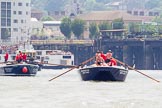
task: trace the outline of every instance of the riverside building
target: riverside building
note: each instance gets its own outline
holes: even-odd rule
[[[31,0],[0,0],[0,41],[3,42],[23,42],[27,40],[29,40],[30,36],[30,32],[31,30],[30,26],[31,12]]]

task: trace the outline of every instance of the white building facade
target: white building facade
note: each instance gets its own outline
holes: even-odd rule
[[[16,42],[24,42],[30,39],[30,34],[31,30],[30,26],[31,20],[30,22],[31,16],[31,0],[0,0],[0,40],[1,42],[5,41]]]

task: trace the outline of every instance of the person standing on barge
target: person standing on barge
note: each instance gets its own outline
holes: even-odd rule
[[[9,56],[8,52],[6,51],[4,58],[5,59],[5,63],[7,63]]]

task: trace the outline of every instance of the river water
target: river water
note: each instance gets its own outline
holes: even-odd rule
[[[82,81],[79,74],[76,69],[50,82],[48,80],[60,74],[68,69],[63,69],[61,70],[45,70],[39,71],[35,77],[20,77],[0,76],[0,108],[162,108],[162,82],[158,83],[148,78],[143,75],[131,70],[129,72],[125,82],[100,82],[86,81]],[[149,70],[145,71],[140,71],[158,80],[162,81],[162,70]]]

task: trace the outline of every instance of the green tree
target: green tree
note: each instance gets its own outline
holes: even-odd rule
[[[32,8],[40,10],[44,10],[45,5],[46,7],[47,0],[31,0],[31,2]]]
[[[95,23],[91,23],[89,27],[90,37],[92,39],[98,38],[97,37],[97,36],[99,33],[99,29],[97,24]]]
[[[85,10],[89,11],[98,10],[96,11],[102,10],[106,10],[107,8],[104,3],[100,2],[96,2],[96,0],[86,0],[84,4],[84,6]]]
[[[99,24],[99,29],[102,30],[110,30],[111,28],[111,27],[110,23],[109,23],[105,21]]]
[[[119,18],[112,21],[112,28],[115,29],[124,29],[124,22],[122,18]]]
[[[84,27],[85,23],[83,20],[79,19],[75,19],[72,23],[72,31],[77,38],[80,39],[81,39],[81,35],[84,31]]]
[[[124,29],[124,22],[122,18],[119,18],[112,21],[112,28],[115,29]],[[114,34],[112,35],[121,36],[123,32],[123,31],[117,31],[112,33]]]
[[[71,19],[67,17],[66,17],[62,19],[60,27],[61,32],[63,33],[66,38],[70,39],[71,35]]]
[[[38,34],[39,37],[42,37],[46,35],[45,33],[45,29],[44,28],[40,29],[40,30]]]
[[[161,16],[157,16],[153,19],[153,23],[154,22],[161,24],[162,24],[162,15]]]
[[[50,11],[60,11],[64,10],[65,5],[70,1],[66,0],[48,0],[47,4],[46,2],[45,10]]]
[[[158,7],[159,7],[159,2],[162,0],[148,0],[145,5],[146,8],[148,9],[152,9]]]
[[[41,18],[41,21],[54,21],[54,18],[50,16],[45,16]]]
[[[145,31],[143,31],[147,34],[145,35],[153,35],[153,34],[157,36],[158,32],[158,28],[157,25],[149,24],[144,24],[145,28]]]
[[[140,28],[141,28],[139,23],[135,23],[131,22],[133,23],[129,23],[128,27],[129,25],[129,32],[134,34],[140,32],[141,31]]]
[[[158,25],[158,31],[160,36],[162,36],[162,25]]]
[[[99,24],[99,30],[108,30],[112,29],[110,23],[109,23],[106,21],[105,21]],[[109,33],[107,32],[102,32],[102,35],[105,36],[109,35]]]

